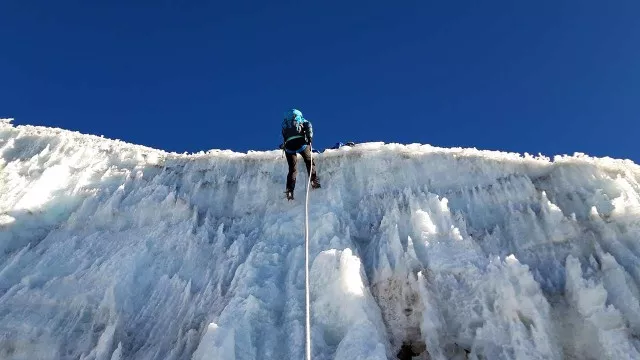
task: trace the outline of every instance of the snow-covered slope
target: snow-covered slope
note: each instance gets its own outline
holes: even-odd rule
[[[640,168],[629,161],[573,156],[550,159],[471,149],[445,149],[428,146],[370,143],[317,154],[318,171],[324,187],[310,194],[312,343],[314,359],[395,359],[403,344],[424,359],[640,359]],[[57,129],[12,125],[5,120],[0,125],[0,359],[302,359],[304,355],[304,187],[300,181],[294,203],[283,199],[286,163],[278,151],[241,153],[226,151],[181,155]]]

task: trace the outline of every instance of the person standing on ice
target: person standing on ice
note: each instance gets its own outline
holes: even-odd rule
[[[296,109],[292,109],[285,112],[282,127],[283,144],[281,146],[284,150],[288,166],[288,171],[285,194],[288,200],[292,200],[296,182],[297,170],[297,155],[301,154],[306,166],[308,175],[310,172],[311,182],[311,187],[315,189],[321,187],[317,176],[315,162],[312,163],[312,151],[311,146],[313,138],[312,124],[304,118],[301,112]]]

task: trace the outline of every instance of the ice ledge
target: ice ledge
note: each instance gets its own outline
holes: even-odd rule
[[[620,159],[608,157],[594,157],[581,152],[576,152],[572,155],[565,154],[549,157],[542,154],[534,155],[527,153],[521,153],[458,147],[446,148],[417,143],[407,144],[376,142],[362,142],[353,147],[347,147],[335,150],[325,150],[319,157],[325,158],[340,157],[344,156],[357,157],[373,155],[399,155],[404,158],[415,158],[427,155],[431,157],[445,157],[454,159],[479,160],[487,160],[499,163],[506,163],[523,165],[527,167],[544,167],[554,164],[571,164],[594,165],[610,171],[619,171],[631,170],[635,172],[640,172],[640,167],[629,159]],[[208,160],[214,157],[253,159],[259,160],[277,158],[282,152],[278,149],[262,151],[249,150],[245,153],[231,150],[215,149],[204,150],[192,153],[185,152],[181,153],[171,152],[142,145],[130,143],[117,139],[111,139],[100,135],[86,134],[76,131],[50,127],[12,124],[13,118],[0,118],[0,131],[10,131],[15,132],[12,137],[16,137],[28,135],[43,138],[62,137],[75,142],[82,146],[87,144],[107,146],[117,149],[147,153],[151,152],[168,160],[197,160],[204,159]]]

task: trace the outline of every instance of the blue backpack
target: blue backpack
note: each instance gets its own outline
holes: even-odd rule
[[[302,130],[302,126],[304,119],[302,113],[296,109],[292,109],[287,111],[284,115],[284,119],[282,123],[282,129],[295,129],[299,134]]]
[[[306,148],[307,144],[311,143],[313,136],[312,124],[304,118],[299,110],[295,109],[292,109],[284,113],[284,118],[282,125],[283,146],[285,146],[289,141],[301,138],[303,139],[305,144],[301,148],[302,151]]]

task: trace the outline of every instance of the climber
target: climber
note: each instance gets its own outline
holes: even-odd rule
[[[308,175],[310,172],[311,182],[311,187],[315,189],[321,187],[316,173],[315,161],[312,165],[312,145],[313,136],[312,125],[308,120],[304,119],[301,112],[295,108],[285,112],[282,128],[283,143],[281,147],[285,152],[288,165],[288,171],[285,194],[288,200],[293,200],[293,195],[295,187],[297,172],[297,154],[300,153],[304,159]]]

